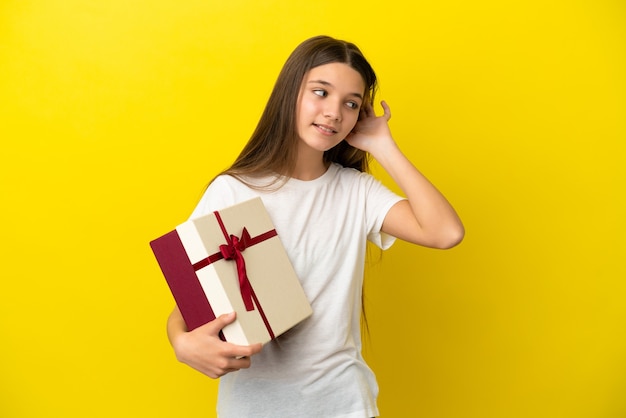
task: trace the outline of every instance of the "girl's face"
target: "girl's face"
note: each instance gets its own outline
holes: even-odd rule
[[[352,130],[356,124],[363,101],[363,96],[365,89],[365,84],[360,74],[346,63],[331,63],[312,68],[304,77],[298,98],[296,113],[298,134],[301,140],[300,145],[321,152],[328,150],[340,143]]]

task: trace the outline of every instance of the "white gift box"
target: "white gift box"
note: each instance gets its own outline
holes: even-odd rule
[[[185,222],[172,231],[154,240],[150,244],[189,331],[225,313],[237,312],[237,319],[222,330],[223,340],[244,346],[255,343],[265,343],[277,337],[311,315],[312,310],[284,248],[261,199],[258,197]]]

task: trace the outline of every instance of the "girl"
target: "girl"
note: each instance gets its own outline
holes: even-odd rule
[[[267,345],[237,346],[219,339],[218,332],[235,319],[235,314],[224,315],[188,333],[180,312],[176,307],[168,319],[168,335],[178,360],[213,378],[220,378],[218,413],[221,418],[268,417],[372,417],[378,415],[376,400],[378,389],[374,375],[362,358],[360,327],[362,284],[367,240],[386,250],[397,238],[428,247],[449,248],[459,243],[465,234],[462,223],[449,203],[400,151],[389,130],[390,107],[382,101],[383,115],[377,117],[373,109],[377,75],[354,44],[324,36],[307,39],[295,49],[284,65],[255,132],[233,165],[212,181],[192,215],[196,217],[257,196],[261,196],[312,306],[314,315]],[[396,195],[367,173],[368,156],[375,158],[402,190],[406,198]]]

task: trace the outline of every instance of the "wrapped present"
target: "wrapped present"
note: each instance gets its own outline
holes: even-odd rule
[[[229,342],[242,345],[267,342],[275,338],[311,315],[312,310],[284,248],[261,199],[258,197],[185,222],[172,231],[150,242],[151,246],[189,331],[225,313],[237,312],[237,319],[222,330],[222,338]]]

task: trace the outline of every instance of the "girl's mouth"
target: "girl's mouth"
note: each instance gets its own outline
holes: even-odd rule
[[[319,130],[324,133],[329,134],[336,134],[338,131],[329,126],[326,125],[322,125],[313,123],[314,126]]]

